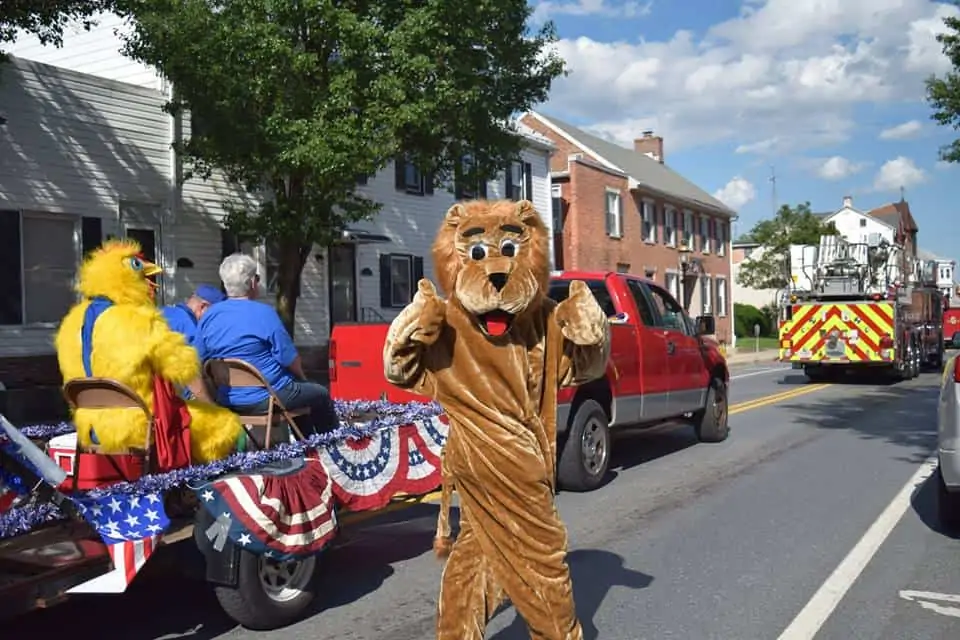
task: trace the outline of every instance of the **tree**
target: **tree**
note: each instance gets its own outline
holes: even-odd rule
[[[302,269],[314,243],[329,247],[350,222],[374,216],[379,205],[355,192],[358,177],[373,175],[399,156],[411,160],[433,186],[446,183],[475,184],[494,176],[519,155],[521,141],[509,125],[512,115],[546,99],[552,80],[563,73],[563,62],[549,48],[556,38],[552,24],[532,33],[525,24],[532,11],[525,0],[398,0],[394,3],[363,0],[128,0],[123,9],[136,20],[124,52],[159,69],[174,84],[175,98],[168,107],[173,112],[187,108],[196,126],[179,150],[188,163],[186,176],[208,177],[217,169],[264,203],[255,209],[231,207],[225,225],[238,234],[277,241],[279,251],[277,309],[292,332]]]
[[[781,289],[787,286],[790,280],[789,264],[790,256],[789,246],[795,244],[819,244],[820,236],[838,233],[832,222],[826,224],[817,216],[811,212],[809,202],[793,207],[785,205],[780,208],[773,219],[758,222],[749,233],[750,239],[760,245],[760,249],[750,259],[742,262],[737,277],[738,284],[755,289]]]
[[[941,77],[931,76],[926,82],[927,101],[934,110],[932,119],[942,126],[949,126],[956,130],[960,129],[960,75],[958,71],[960,67],[960,17],[946,17],[942,20],[948,31],[936,34],[937,41],[941,44],[943,52],[951,62],[953,70]],[[956,140],[941,148],[939,154],[941,160],[953,163],[960,162],[960,140]]]
[[[110,0],[4,0],[0,5],[0,45],[11,42],[16,38],[17,32],[21,30],[36,36],[42,44],[58,46],[62,45],[63,29],[70,23],[75,22],[88,29],[94,24],[94,18],[99,12],[109,9],[111,5]],[[0,62],[4,56],[0,51]]]

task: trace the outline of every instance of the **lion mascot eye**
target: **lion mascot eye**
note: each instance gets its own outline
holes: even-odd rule
[[[502,256],[510,258],[514,257],[518,254],[519,245],[515,240],[505,239],[500,243],[500,252]]]
[[[488,255],[488,251],[486,246],[482,244],[473,245],[470,251],[470,255],[472,259],[477,261],[485,259]]]

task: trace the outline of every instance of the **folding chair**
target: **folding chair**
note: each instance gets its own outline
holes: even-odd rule
[[[264,389],[268,394],[269,400],[266,415],[239,415],[240,421],[250,440],[266,449],[270,448],[275,428],[285,423],[300,440],[305,439],[294,418],[310,414],[310,408],[288,410],[278,397],[273,389],[257,368],[245,361],[237,359],[210,359],[204,365],[204,374],[218,387],[254,387]],[[256,431],[262,429],[265,433],[262,443],[248,428],[249,427]],[[278,431],[277,435],[282,435],[282,431]]]
[[[147,423],[146,436],[143,449],[135,448],[121,454],[101,454],[98,445],[92,445],[86,449],[82,449],[78,438],[73,477],[73,487],[75,491],[83,471],[84,454],[92,454],[104,458],[118,475],[117,479],[130,482],[139,479],[131,476],[137,473],[150,473],[155,421],[150,409],[134,390],[118,381],[106,378],[91,377],[73,379],[66,382],[63,389],[64,396],[72,410],[83,409],[137,409],[143,413]],[[131,472],[129,465],[121,465],[117,460],[125,460],[131,462],[130,458],[138,459],[142,466],[140,470]],[[94,473],[98,473],[99,464],[92,463]]]

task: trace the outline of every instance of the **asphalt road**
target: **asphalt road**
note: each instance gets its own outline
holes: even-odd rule
[[[561,493],[557,502],[570,531],[570,561],[579,612],[588,639],[623,640],[852,640],[933,640],[960,637],[960,541],[936,530],[927,460],[935,447],[936,373],[894,385],[866,384],[810,385],[792,370],[756,364],[733,371],[730,440],[720,445],[697,444],[689,427],[620,436],[615,443],[615,472],[606,487],[589,494]],[[345,531],[343,545],[327,554],[320,601],[312,616],[285,630],[255,634],[230,625],[206,587],[157,575],[143,575],[125,597],[86,597],[3,626],[4,638],[51,637],[68,629],[86,629],[111,640],[199,639],[427,640],[433,636],[435,601],[441,568],[430,551],[437,508],[425,504]],[[512,609],[505,609],[492,621],[487,638],[507,640],[529,637]]]

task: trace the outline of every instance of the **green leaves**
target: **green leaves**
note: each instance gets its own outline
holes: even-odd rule
[[[790,244],[818,244],[822,235],[837,234],[836,227],[831,223],[824,224],[821,218],[811,212],[809,202],[793,207],[786,205],[782,206],[773,219],[758,222],[747,235],[751,241],[759,244],[760,248],[750,258],[741,263],[737,278],[740,285],[757,289],[780,289],[786,287],[789,282],[790,272]]]
[[[960,129],[960,76],[957,72],[960,67],[960,19],[953,17],[947,17],[942,20],[948,30],[937,35],[937,41],[941,43],[943,53],[948,57],[954,70],[941,77],[931,76],[926,82],[926,95],[928,103],[935,110],[931,118],[942,126],[949,126],[955,130]],[[960,140],[956,140],[941,148],[939,153],[940,159],[949,162],[960,162]]]

